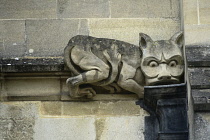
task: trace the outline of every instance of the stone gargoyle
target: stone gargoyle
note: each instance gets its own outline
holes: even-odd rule
[[[183,47],[183,32],[178,32],[172,36],[170,40],[162,40],[154,41],[147,35],[143,33],[139,33],[140,37],[139,46],[133,45],[122,41],[103,38],[97,38],[89,36],[78,35],[70,39],[67,46],[64,51],[64,59],[67,66],[71,71],[73,76],[67,79],[66,83],[68,85],[70,96],[74,98],[85,97],[90,98],[96,95],[96,88],[100,89],[99,93],[104,89],[108,93],[115,93],[125,91],[135,93],[141,98],[143,97],[144,90],[143,86],[150,85],[155,85],[174,84],[182,82],[184,70]]]

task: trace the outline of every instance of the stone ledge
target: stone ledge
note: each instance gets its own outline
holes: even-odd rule
[[[16,72],[20,73],[25,72],[59,72],[68,71],[68,69],[64,64],[64,62],[63,57],[45,57],[47,58],[41,57],[43,58],[36,57],[32,57],[30,58],[14,58],[8,59],[0,58],[0,72],[4,73],[11,72]],[[186,46],[186,53],[189,67],[206,67],[210,66],[210,46],[206,45],[207,46],[201,46],[196,45],[198,46]]]
[[[0,72],[4,73],[7,72],[16,72],[20,73],[31,72],[48,72],[57,71],[55,72],[61,71],[65,71],[63,59],[63,57],[45,58],[39,58],[33,57],[31,58],[20,58],[4,59],[0,59]]]

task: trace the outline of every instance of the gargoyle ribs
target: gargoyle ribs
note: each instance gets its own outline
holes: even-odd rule
[[[83,97],[92,98],[96,93],[94,87],[100,87],[106,90],[111,93],[125,91],[136,93],[141,99],[143,96],[143,86],[148,85],[154,85],[171,84],[180,83],[183,77],[184,67],[184,63],[182,50],[183,44],[183,32],[179,32],[174,35],[168,40],[163,40],[153,41],[147,34],[140,33],[140,37],[139,46],[133,45],[122,41],[110,39],[79,35],[71,38],[67,46],[64,51],[64,59],[66,64],[72,73],[73,76],[67,79],[66,83],[67,83],[69,90],[70,96],[74,98]]]

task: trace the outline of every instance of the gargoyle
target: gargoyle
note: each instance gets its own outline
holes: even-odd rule
[[[97,38],[89,36],[78,35],[70,39],[67,46],[64,51],[64,59],[67,66],[69,68],[73,75],[72,77],[68,78],[66,82],[68,86],[70,95],[71,97],[76,98],[85,96],[89,98],[93,97],[96,93],[93,87],[100,87],[109,91],[110,93],[119,92],[123,90],[135,93],[141,98],[143,97],[143,86],[148,85],[153,85],[172,84],[179,83],[182,81],[184,69],[184,63],[182,51],[183,43],[183,32],[179,32],[172,36],[170,40],[162,40],[154,41],[147,35],[143,33],[139,33],[140,37],[139,46],[133,45],[122,41],[110,39],[102,38]]]

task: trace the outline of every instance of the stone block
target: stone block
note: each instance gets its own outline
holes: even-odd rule
[[[199,7],[200,21],[201,24],[210,24],[210,13],[209,15],[210,11],[210,1],[208,0],[199,0]]]
[[[114,18],[175,18],[179,19],[179,2],[181,1],[175,0],[132,0],[128,1],[122,0],[111,0],[111,17]]]
[[[52,57],[58,56],[62,56],[63,54],[64,49],[66,46],[71,37],[72,37],[78,34],[84,35],[88,35],[87,21],[84,19],[68,19],[66,20],[27,20],[26,23],[27,46],[27,51],[29,56],[46,56],[44,57],[50,56],[54,56]]]
[[[37,140],[45,140],[49,139],[54,140],[94,140],[96,139],[95,124],[95,119],[91,117],[86,117],[82,116],[78,118],[41,118],[37,120],[34,129],[34,139]]]
[[[109,4],[109,0],[73,0],[58,0],[58,13],[57,13],[59,18],[108,18],[110,15]]]
[[[61,109],[62,105],[62,102],[41,102],[40,107],[41,114],[47,115],[50,116],[61,116],[62,108]]]
[[[109,115],[143,115],[147,114],[146,112],[137,105],[136,106],[135,101],[115,101],[117,102],[109,101],[101,101],[99,104],[98,110],[97,114],[100,115],[104,116]]]
[[[0,139],[11,139],[15,140],[24,139],[30,140],[28,139],[33,139],[35,121],[37,117],[38,103],[36,102],[12,102],[1,102],[0,105]]]
[[[7,91],[7,95],[10,96],[37,96],[41,97],[44,96],[48,96],[59,95],[60,93],[60,83],[59,79],[55,78],[46,77],[44,78],[37,78],[39,77],[33,78],[30,77],[26,78],[14,78],[6,79],[5,82],[5,90]]]
[[[74,103],[70,102],[63,102],[62,107],[62,115],[75,116],[88,116],[97,114],[99,106],[99,102],[72,102]]]
[[[98,140],[144,140],[144,116],[120,116],[116,117],[107,117],[97,118],[96,121],[96,135]]]
[[[25,52],[26,47],[25,44],[25,21],[21,20],[1,20],[0,23],[0,39],[1,45],[0,50],[2,50],[0,53],[0,57],[7,57],[9,58],[19,56],[23,56]]]
[[[185,47],[186,53],[188,64],[188,66],[193,67],[206,67],[210,66],[210,45],[190,45]]]
[[[209,140],[210,138],[210,113],[206,112],[207,113],[195,113],[195,120],[194,124],[195,128],[194,127],[195,131],[195,140]]]
[[[183,0],[183,5],[184,19],[184,23],[187,24],[198,24],[198,17],[197,4],[197,0]]]
[[[1,0],[0,3],[0,19],[18,19],[35,18],[56,18],[56,0]]]
[[[83,115],[85,116],[94,115],[101,116],[120,115],[143,115],[147,114],[145,111],[135,104],[135,101],[88,101],[84,102],[63,102],[62,107],[62,115],[77,116]]]
[[[185,25],[185,45],[205,45],[210,44],[210,38],[209,40],[210,32],[210,25]]]
[[[196,88],[200,88],[198,89],[205,88],[210,88],[210,68],[205,68],[199,67],[201,68],[188,68],[189,77],[190,81],[191,87],[195,89]]]
[[[142,32],[147,34],[152,37],[153,40],[161,40],[165,39],[166,41],[170,37],[175,33],[179,31],[180,31],[180,24],[179,20],[165,19],[89,19],[89,29],[90,33],[89,35],[97,37],[115,39],[123,41],[137,45],[139,44],[139,33]]]

